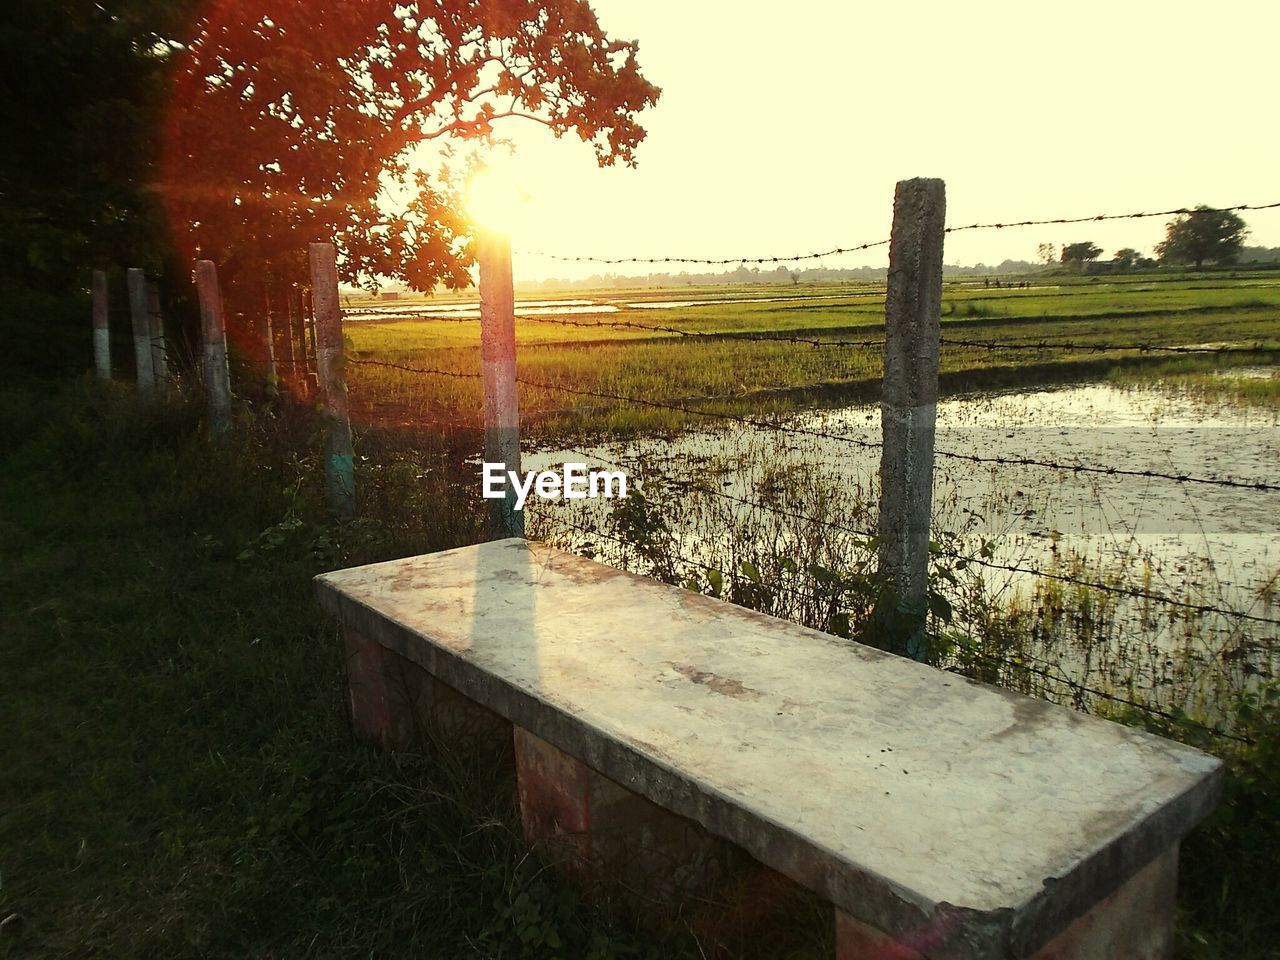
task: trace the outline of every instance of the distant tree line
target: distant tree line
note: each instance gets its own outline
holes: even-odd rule
[[[1280,262],[1280,249],[1244,246],[1243,242],[1249,231],[1243,219],[1233,212],[1220,210],[1201,205],[1188,213],[1177,216],[1166,224],[1165,238],[1154,246],[1155,258],[1147,258],[1131,247],[1118,250],[1110,261],[1098,261],[1104,249],[1089,240],[1065,244],[1059,249],[1052,243],[1040,243],[1037,256],[1045,266],[1058,265],[1063,269],[1076,272],[1122,272],[1172,266],[1190,266],[1199,271],[1206,265],[1229,266],[1242,262]]]

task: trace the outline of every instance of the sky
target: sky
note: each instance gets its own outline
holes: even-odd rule
[[[664,90],[658,105],[641,116],[649,132],[634,168],[598,169],[589,147],[575,140],[556,141],[533,123],[515,128],[520,170],[531,198],[513,226],[516,280],[585,276],[595,272],[644,273],[650,268],[576,267],[529,255],[536,250],[572,255],[735,257],[788,255],[884,239],[890,230],[894,182],[918,175],[946,181],[949,224],[1280,201],[1280,129],[1274,119],[1280,2],[1155,3],[893,2],[662,0],[594,0],[592,5],[610,36],[638,40],[642,72]],[[947,238],[947,263],[1035,260],[1038,243],[1096,242],[1108,258],[1122,246],[1148,253],[1163,236],[1163,219],[973,232]],[[1251,245],[1280,246],[1280,210],[1245,214]],[[824,266],[882,265],[884,250],[822,260]]]

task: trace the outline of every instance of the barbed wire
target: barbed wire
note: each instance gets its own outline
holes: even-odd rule
[[[947,233],[986,229],[1002,229],[1014,227],[1050,225],[1063,225],[1107,221],[1185,215],[1196,213],[1223,213],[1245,211],[1259,211],[1280,208],[1280,202],[1265,204],[1241,204],[1216,208],[1194,208],[1182,207],[1168,210],[1136,212],[1123,214],[1101,214],[1090,216],[1002,222],[977,223],[945,228]]]
[[[1249,745],[1255,743],[1252,739],[1205,724],[1185,716],[1180,716],[1156,706],[1093,687],[1064,675],[1061,665],[1025,654],[1019,654],[1014,658],[1004,659],[974,650],[966,650],[954,658],[961,662],[966,657],[984,662],[991,666],[1026,671],[1051,682],[1061,684],[1072,690],[1128,707],[1177,725],[1194,728],[1215,737]],[[562,518],[543,517],[538,521],[556,529],[577,531],[588,537],[605,540],[625,548],[638,549],[638,545],[618,536]],[[820,595],[791,584],[786,590],[823,605],[842,607],[838,597]],[[702,570],[716,570],[718,566],[695,560],[667,547],[667,556],[692,568]],[[736,571],[726,570],[721,572],[733,582],[737,579]],[[1038,668],[1036,664],[1053,669],[1055,674]],[[776,591],[765,588],[771,594]]]
[[[989,457],[935,449],[935,456],[969,462],[1045,468],[1068,472],[1115,476],[1128,476],[1269,492],[1280,491],[1280,486],[1262,481],[1243,481],[1230,478],[1204,477],[1185,474],[1170,474],[1152,470],[1139,470],[1117,467],[1100,467],[1077,463],[1066,464],[1032,458],[1008,457]],[[849,444],[864,449],[881,449],[882,443],[804,427],[789,426],[722,412],[709,411],[612,393],[573,388],[517,377],[517,382],[539,388],[675,411],[708,418],[728,420],[763,429],[816,437]],[[718,397],[706,399],[727,400],[733,397]]]
[[[1209,613],[1271,625],[1280,625],[1280,619],[1261,616],[1231,608],[1180,600],[1154,591],[1123,587],[1069,576],[970,556],[953,551],[941,554],[951,560],[959,560],[989,568],[1037,576],[1065,583],[1183,608],[1191,612],[1203,614]],[[705,494],[719,497],[793,519],[831,528],[863,538],[878,538],[878,532],[854,527],[826,518],[820,518],[740,497],[730,493],[690,482],[671,481]],[[634,468],[610,459],[575,448],[565,448],[569,452],[617,469],[630,470]]]
[[[585,321],[556,317],[526,317],[529,322],[587,329],[606,327],[665,334],[683,338],[783,343],[819,347],[841,347],[862,348],[883,347],[885,338],[851,340],[847,339],[810,337],[777,331],[754,332],[729,330],[713,331],[698,331],[660,324],[648,324],[625,320]],[[939,341],[942,345],[985,349],[992,352],[1002,350],[1030,351],[1060,349],[1081,352],[1112,352],[1122,350],[1134,350],[1145,353],[1158,352],[1217,355],[1235,353],[1249,354],[1280,352],[1280,344],[1270,345],[1258,341],[1250,345],[1227,344],[1212,346],[1184,345],[1168,345],[1149,343],[1126,344],[1106,342],[1085,343],[1069,341],[1004,341],[941,337]]]
[[[870,448],[880,448],[882,444],[805,428],[788,427],[755,418],[720,412],[701,410],[683,404],[649,400],[617,394],[568,387],[563,385],[517,377],[516,382],[521,385],[578,396],[632,403],[638,405],[712,419],[732,421],[762,429],[804,434],[860,445]],[[347,358],[346,362],[353,365],[385,368],[413,374],[434,375],[457,379],[478,380],[482,378],[481,373],[452,371],[429,367],[418,367],[399,363],[358,358]],[[741,395],[714,395],[688,398],[690,402],[720,402],[741,400]],[[556,412],[570,414],[575,412],[571,409]]]
[[[954,561],[961,560],[967,563],[998,570],[1035,576],[1068,584],[1085,587],[1103,592],[1175,606],[1196,614],[1213,614],[1280,627],[1280,619],[1263,616],[1227,607],[1181,600],[1149,590],[1112,584],[1060,574],[1015,564],[1008,564],[985,558],[975,557],[957,552],[946,552],[945,556]]]
[[[600,327],[609,327],[667,334],[681,338],[723,340],[741,340],[757,342],[786,343],[819,347],[826,346],[857,347],[879,347],[885,344],[884,338],[863,340],[821,339],[790,334],[780,331],[753,332],[743,331],[696,331],[660,324],[648,324],[625,320],[589,321],[573,320],[561,317],[526,317],[522,320],[530,322],[590,329]]]
[[[1083,579],[1034,568],[950,552],[947,558],[989,568],[1035,576],[1101,591],[1176,607],[1198,614],[1213,614],[1270,625],[1280,625],[1280,620],[1226,607],[1181,600],[1151,591]],[[1193,726],[1215,736],[1248,744],[1252,741],[1142,703],[1089,687],[1064,676],[1048,674],[1024,662],[998,660],[987,657],[990,662],[1032,672],[1081,692],[1131,707],[1172,722]],[[823,518],[818,518],[740,497],[722,490],[696,486],[699,491],[724,498],[749,507],[764,509],[780,515],[842,530],[860,537],[875,537],[873,532],[855,528]],[[551,518],[541,518],[547,523],[636,549],[635,544],[595,528]],[[377,365],[415,372],[473,379],[480,375],[382,362],[372,362]],[[793,584],[785,589],[819,603],[838,603],[838,597],[819,595]],[[716,569],[712,565],[669,550],[673,558],[695,569]],[[568,452],[609,465],[626,469],[623,465],[600,456],[568,447]],[[584,391],[566,390],[572,393],[586,393],[612,399],[617,396]],[[535,383],[540,388],[561,389],[555,385]],[[1035,661],[1059,669],[1046,661]],[[728,571],[731,579],[737,575],[734,571]]]
[[[1173,474],[1147,469],[1135,469],[1110,466],[1104,467],[1078,463],[1071,464],[1025,457],[986,456],[934,449],[935,457],[991,465],[1033,467],[1080,474],[1156,479],[1185,484],[1190,484],[1250,490],[1260,492],[1280,492],[1280,484],[1273,484],[1268,482],[1209,476],[1199,476],[1188,474]]]
[[[1061,684],[1079,693],[1083,693],[1135,709],[1178,725],[1189,726],[1216,737],[1249,745],[1255,744],[1253,739],[1218,729],[1185,716],[1179,716],[1161,708],[1092,687],[1071,679],[1064,674],[1060,665],[1023,654],[1018,655],[1019,659],[1003,659],[976,651],[970,650],[961,656],[968,656],[998,667],[1007,667],[1032,673],[1052,682]],[[1056,669],[1056,674],[1038,669],[1030,664],[1038,664]]]
[[[1079,474],[1155,479],[1181,483],[1265,492],[1280,492],[1280,485],[1263,481],[1169,473],[1153,470],[1058,462],[1025,457],[987,456],[934,449],[935,457],[990,465],[1032,467]],[[670,403],[610,392],[571,387],[517,376],[516,382],[529,387],[670,411],[697,417],[734,422],[759,429],[807,436],[844,443],[862,449],[882,449],[883,443],[817,429],[783,424],[725,412],[705,410],[679,403]],[[481,374],[416,367],[385,361],[350,359],[349,363],[392,368],[412,373],[478,380]],[[695,402],[733,401],[741,398],[733,395],[691,398]]]
[[[833,594],[823,594],[808,590],[797,584],[787,585],[785,589],[774,587],[752,580],[726,565],[710,563],[693,559],[681,553],[670,544],[662,546],[665,557],[681,562],[687,567],[697,570],[718,572],[734,587],[747,581],[766,593],[771,599],[784,593],[801,597],[822,607],[839,610],[845,606],[840,596]],[[534,521],[564,530],[578,531],[586,536],[611,542],[625,548],[641,552],[641,545],[614,534],[607,533],[594,526],[589,526],[560,517],[539,516]]]
[[[601,399],[672,411],[710,419],[725,420],[761,429],[809,436],[841,442],[867,449],[880,449],[884,444],[820,430],[779,424],[751,417],[722,412],[703,410],[697,408],[608,392],[574,388],[517,376],[516,383],[536,388]],[[736,396],[727,395],[695,398],[699,402],[726,401],[740,399]]]
[[[537,251],[518,251],[522,254],[562,262],[583,262],[610,265],[633,264],[686,264],[717,266],[798,262],[862,251],[890,245],[890,238],[878,241],[848,246],[838,246],[824,251],[786,255],[750,257],[708,258],[677,256],[648,256],[603,257],[591,255],[568,255]],[[1187,215],[1198,212],[1207,213],[1224,213],[1244,211],[1261,211],[1280,208],[1280,202],[1265,204],[1243,204],[1214,208],[1197,208],[1182,207],[1158,211],[1143,211],[1120,214],[1101,214],[1078,217],[1067,217],[1000,222],[980,222],[944,228],[946,233],[1031,226],[1060,225]]]
[[[481,379],[481,374],[477,372],[468,372],[452,371],[439,368],[414,366],[388,361],[375,360],[364,358],[346,357],[345,362],[352,365],[386,368],[419,375],[432,375],[460,379],[468,379],[472,380]]]
[[[717,259],[677,256],[640,257],[634,256],[611,258],[588,255],[566,255],[535,251],[517,251],[523,255],[534,256],[561,262],[588,262],[609,265],[632,264],[659,264],[723,266],[737,264],[755,264],[796,262],[819,259],[868,250],[889,245],[890,239],[884,239],[879,241],[836,247],[822,251],[788,255],[721,258]]]
[[[840,524],[825,518],[820,518],[786,509],[757,500],[750,500],[704,484],[663,476],[664,480],[687,490],[736,502],[743,505],[763,510],[776,515],[836,529],[861,537],[870,538],[877,537],[877,533]],[[597,462],[603,465],[626,471],[633,471],[638,466],[643,470],[645,465],[641,462],[633,463],[631,467],[608,458],[572,447],[566,447],[566,451]]]

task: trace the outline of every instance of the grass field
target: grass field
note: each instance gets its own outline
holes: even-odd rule
[[[882,363],[880,347],[837,345],[830,341],[874,341],[883,337],[883,288],[844,285],[804,287],[732,287],[710,291],[665,290],[572,296],[590,300],[617,312],[517,319],[518,364],[521,377],[553,387],[522,387],[522,417],[537,430],[636,431],[673,429],[689,422],[688,415],[561,391],[554,386],[752,415],[877,398]],[[944,296],[942,337],[987,343],[991,348],[943,344],[943,393],[1106,376],[1113,371],[1131,377],[1253,365],[1280,357],[1280,280],[1266,275],[1230,279],[1217,276],[1144,282],[1056,283],[1048,289],[975,289],[973,283],[949,284]],[[370,360],[474,375],[479,369],[478,325],[473,320],[397,319],[348,323],[353,362],[348,380],[357,415],[367,421],[410,425],[475,422],[481,395],[479,381],[417,374],[359,363]],[[1270,348],[1259,352],[1177,357],[1138,347],[1209,345]],[[658,300],[747,300],[766,297],[784,298],[770,303],[709,303],[665,309],[646,309],[627,305]],[[1275,388],[1253,384],[1246,398],[1265,400]],[[689,334],[641,330],[619,324],[669,327]],[[396,311],[412,310],[412,302],[399,301]]]
[[[446,753],[382,755],[354,742],[345,716],[340,639],[314,603],[310,577],[325,569],[476,542],[482,514],[470,485],[453,488],[450,454],[427,443],[381,449],[380,468],[366,472],[362,521],[340,528],[327,521],[317,480],[314,417],[302,411],[239,418],[234,439],[215,447],[204,440],[199,404],[143,409],[128,392],[34,383],[0,390],[0,434],[8,451],[0,466],[0,534],[5,545],[0,577],[0,914],[0,958],[384,957],[620,958],[698,957],[687,930],[663,942],[608,919],[525,854],[512,789],[496,757],[459,762]]]

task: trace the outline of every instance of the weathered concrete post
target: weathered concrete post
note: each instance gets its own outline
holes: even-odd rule
[[[314,295],[309,305],[306,291],[300,291],[302,298],[302,306],[304,371],[308,397],[314,397],[319,391],[317,339],[316,322],[314,307]]]
[[[505,471],[520,471],[520,438],[515,353],[514,300],[510,241],[506,236],[484,229],[477,238],[481,308],[481,351],[486,463],[503,463]],[[508,478],[503,499],[489,499],[489,532],[492,540],[524,536],[524,513],[515,508],[516,493]]]
[[[96,376],[99,381],[110,381],[111,375],[108,288],[106,272],[95,269],[92,273],[92,309],[93,343]]]
[[[929,652],[924,630],[927,604],[934,443],[938,387],[943,248],[945,232],[945,186],[942,180],[921,178],[898,182],[896,190],[885,310],[886,334],[881,410],[883,439],[878,558],[880,571],[896,602],[880,621],[888,632],[888,648],[917,660],[927,660]]]
[[[313,291],[310,305],[304,293],[303,298],[304,309],[303,314],[304,332],[308,342],[303,345],[309,355],[310,372],[318,374],[318,343],[314,305],[314,289]]]
[[[166,341],[163,324],[158,281],[150,277],[147,281],[147,308],[153,373],[156,384],[162,387],[169,381]]]
[[[313,334],[316,346],[317,370],[325,418],[328,424],[325,474],[326,492],[330,508],[336,516],[347,519],[356,513],[352,439],[349,417],[335,247],[330,243],[311,243],[309,249],[313,306]]]
[[[223,308],[215,263],[207,259],[196,262],[196,278],[204,345],[204,374],[208,398],[211,435],[218,436],[229,430],[231,423],[231,393]]]
[[[297,393],[302,389],[297,357],[297,303],[293,286],[285,285],[283,289],[283,297],[285,304],[285,314],[287,354],[286,362],[287,366],[287,383],[290,389]]]
[[[144,270],[137,268],[129,268],[127,272],[127,282],[135,356],[136,381],[139,392],[143,394],[152,393],[154,386],[154,367],[152,355],[150,324],[148,309],[147,279]]]
[[[279,388],[275,357],[275,352],[271,296],[269,288],[264,296],[263,333],[266,364],[266,379],[268,396],[279,397]]]

